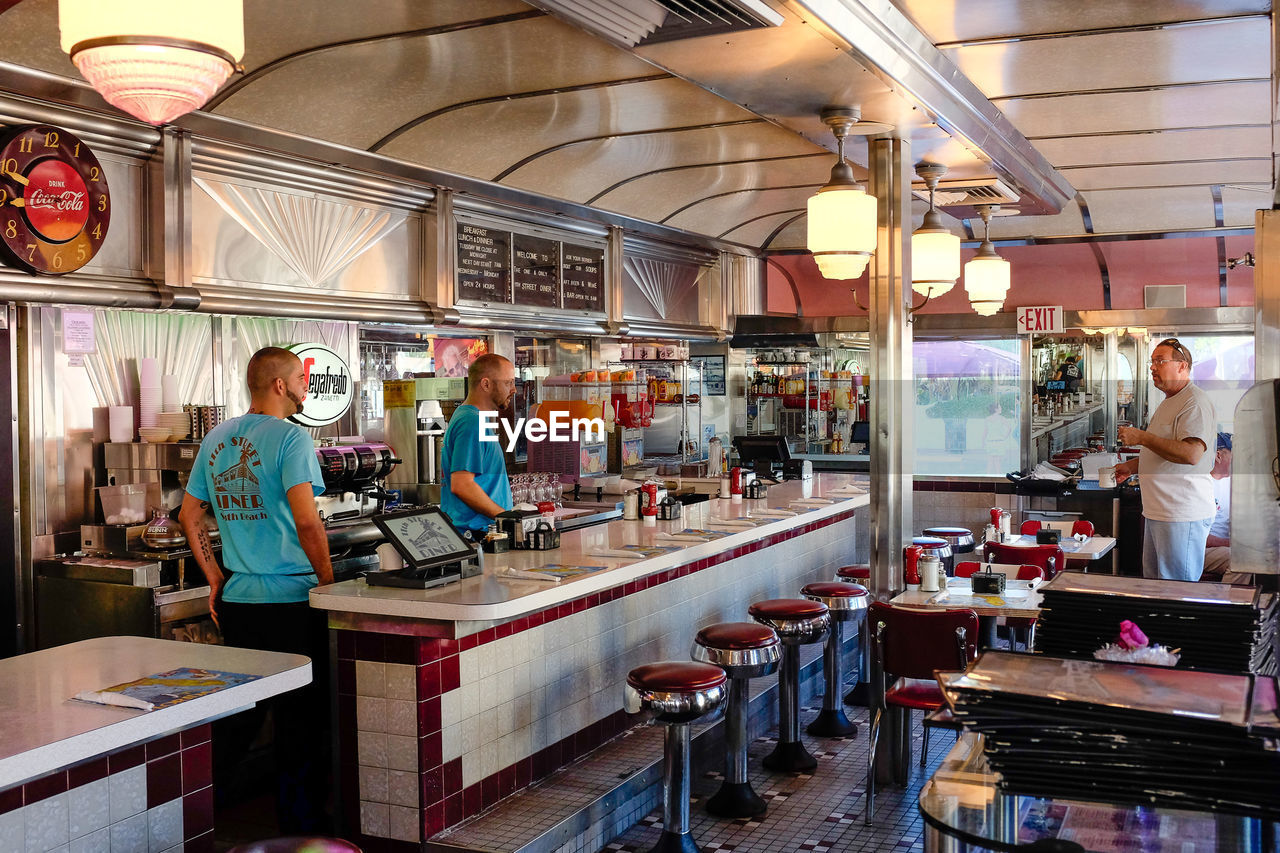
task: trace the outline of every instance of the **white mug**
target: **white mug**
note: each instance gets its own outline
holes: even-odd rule
[[[1099,468],[1098,475],[1099,488],[1113,488],[1117,487],[1116,470],[1114,466]]]

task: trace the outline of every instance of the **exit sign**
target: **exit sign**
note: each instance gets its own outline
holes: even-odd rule
[[[1018,309],[1017,318],[1017,328],[1019,333],[1060,333],[1064,332],[1063,309],[1060,305],[1051,307],[1023,307]]]

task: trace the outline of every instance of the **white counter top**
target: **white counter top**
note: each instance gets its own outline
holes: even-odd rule
[[[92,639],[0,660],[0,684],[5,685],[0,700],[0,790],[82,761],[253,706],[257,702],[311,682],[311,665],[308,657],[138,637],[109,637]],[[69,698],[84,690],[95,690],[182,667],[200,668],[263,676],[257,680],[150,712],[78,702]]]
[[[617,520],[562,534],[561,549],[549,551],[514,551],[496,555],[486,554],[484,574],[439,588],[424,590],[369,586],[361,578],[311,590],[311,606],[334,611],[450,621],[486,621],[510,619],[716,554],[867,504],[866,478],[844,474],[822,473],[809,482],[811,499],[831,499],[831,504],[792,507],[797,514],[753,528],[726,530],[726,535],[709,542],[664,541],[660,535],[690,528],[714,528],[716,520],[768,514],[768,508],[785,509],[804,496],[801,481],[791,481],[770,487],[767,499],[734,503],[717,499],[685,507],[683,518],[645,528],[640,521]],[[549,563],[604,567],[608,569],[556,583],[500,577],[497,572],[506,566],[530,570]],[[680,550],[641,560],[592,555],[603,550],[620,548],[625,545],[678,546]]]

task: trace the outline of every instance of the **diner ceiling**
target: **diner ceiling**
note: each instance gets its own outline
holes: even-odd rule
[[[864,117],[910,139],[912,158],[948,165],[948,179],[1000,179],[1017,193],[1017,215],[995,220],[992,236],[1013,243],[1110,240],[1155,232],[1237,235],[1252,227],[1254,209],[1272,204],[1274,110],[1270,4],[1261,0],[1091,0],[1069,3],[998,0],[766,0],[775,24],[688,38],[643,38],[634,46],[587,31],[593,23],[566,20],[564,0],[362,0],[245,0],[246,68],[204,108],[215,116],[324,141],[767,251],[803,249],[806,199],[827,180],[835,143],[817,115],[826,105],[858,105]],[[79,80],[79,75],[58,46],[57,0],[22,0],[0,13],[0,62]],[[955,229],[973,236],[972,208],[946,208]],[[1190,275],[1219,285],[1219,253]],[[867,164],[867,144],[859,137],[848,147],[855,165]],[[599,5],[631,8],[625,0],[601,0]]]

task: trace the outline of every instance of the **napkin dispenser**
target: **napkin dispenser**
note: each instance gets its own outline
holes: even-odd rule
[[[1036,540],[1037,544],[1051,544],[1056,545],[1060,543],[1061,537],[1061,531],[1053,528],[1042,527],[1036,531]]]
[[[558,549],[560,545],[560,532],[555,529],[553,525],[544,520],[540,520],[527,538],[525,549],[541,551]]]
[[[524,550],[531,549],[530,538],[542,520],[541,514],[535,510],[509,510],[501,513],[496,518],[500,531],[507,534],[509,542],[509,548],[513,550]]]
[[[809,480],[813,478],[813,468],[811,460],[788,459],[783,462],[783,476],[785,480]]]
[[[768,489],[767,485],[759,478],[755,478],[748,482],[744,488],[744,495],[745,499],[756,500],[767,498]]]
[[[986,572],[977,572],[970,577],[973,594],[990,595],[998,595],[1004,593],[1006,586],[1006,576],[1002,573],[991,572],[989,564]]]
[[[682,510],[682,505],[679,501],[672,497],[668,496],[661,501],[658,506],[658,518],[661,520],[675,520],[681,518]]]

